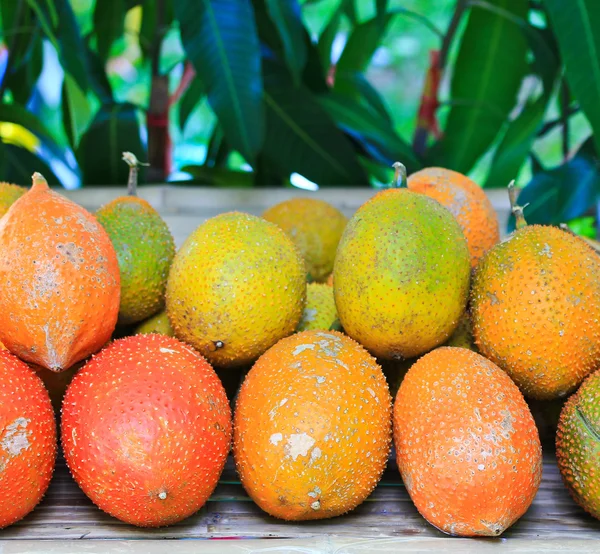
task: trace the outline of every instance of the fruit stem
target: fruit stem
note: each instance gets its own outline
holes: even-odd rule
[[[530,204],[526,204],[523,206],[519,206],[517,203],[517,190],[515,187],[515,183],[514,179],[508,184],[508,191],[512,214],[514,215],[516,222],[515,226],[517,230],[525,227],[527,223],[524,217],[523,210]]]
[[[408,188],[407,181],[407,172],[406,168],[402,163],[397,161],[393,165],[395,171],[394,178],[392,184],[392,188]]]
[[[39,172],[35,172],[32,177],[32,190],[33,188],[40,189],[49,189],[48,184],[45,178]]]
[[[132,196],[136,196],[137,192],[138,176],[139,166],[148,166],[149,164],[140,162],[133,153],[129,152],[123,152],[122,159],[129,165],[130,169],[128,179],[127,187],[127,191],[128,195]]]

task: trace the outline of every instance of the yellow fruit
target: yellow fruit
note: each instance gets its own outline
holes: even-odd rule
[[[465,238],[459,225],[450,212],[438,202],[425,195],[413,192],[405,188],[394,188],[380,192],[360,207],[348,223],[338,247],[334,269],[334,295],[340,322],[345,332],[363,345],[377,357],[385,359],[415,357],[445,342],[455,330],[466,307],[471,269],[470,258]]]
[[[326,284],[316,283],[311,283],[307,285],[307,299],[302,318],[297,330],[302,331],[314,329],[329,330],[337,318],[337,314],[335,304],[332,287]]]
[[[166,299],[167,313],[176,336],[198,349],[212,364],[222,367],[242,366],[253,361],[279,340],[295,331],[303,313],[306,296],[306,270],[300,254],[290,239],[278,226],[254,215],[232,212],[214,217],[201,224],[187,239],[175,257],[168,281]]]
[[[337,246],[348,219],[339,210],[323,200],[311,198],[294,198],[278,204],[268,209],[263,213],[263,217],[281,227],[292,239],[298,247],[306,262],[309,281],[324,282],[332,270]]]
[[[144,334],[157,333],[163,335],[172,337],[175,336],[169,320],[166,311],[162,311],[139,324],[134,330],[134,334]]]
[[[260,357],[247,375],[239,392],[234,419],[234,459],[243,486],[251,497],[263,510],[276,517],[288,520],[308,520],[334,517],[353,509],[367,498],[381,477],[389,456],[391,437],[391,399],[385,379],[375,359],[363,348],[349,337],[334,331],[305,331],[282,340]]]
[[[27,189],[23,187],[13,184],[4,182],[0,182],[0,218],[7,212],[11,205],[27,191]]]

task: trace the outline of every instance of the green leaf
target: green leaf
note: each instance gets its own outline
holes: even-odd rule
[[[302,73],[306,63],[307,56],[306,45],[304,39],[304,26],[302,22],[301,10],[297,0],[266,0],[266,5],[270,16],[277,27],[283,45],[286,61],[289,69],[292,75],[296,86],[300,85]]]
[[[0,180],[18,184],[25,186],[30,186],[32,174],[36,171],[43,175],[51,186],[61,185],[61,182],[46,162],[35,154],[24,148],[11,144],[6,143],[0,140]]]
[[[224,138],[222,130],[217,122],[210,138],[204,165],[208,167],[218,167],[222,166],[226,163],[230,150]]]
[[[145,160],[145,155],[140,136],[140,127],[137,115],[137,108],[130,103],[105,105],[98,111],[91,124],[82,137],[77,152],[77,159],[82,172],[82,179],[83,185],[117,185],[124,186],[128,177],[128,167],[122,160],[122,153],[126,151],[132,152],[138,159]]]
[[[329,90],[328,86],[325,79],[326,75],[326,71],[323,66],[318,50],[317,45],[313,43],[308,33],[305,28],[303,34],[307,52],[307,59],[302,76],[302,81],[310,90],[316,94],[320,94]]]
[[[390,122],[392,119],[383,100],[377,91],[368,81],[362,73],[348,73],[336,76],[336,81],[339,81],[336,92],[344,95],[361,102],[367,108]]]
[[[84,53],[85,49],[85,44],[81,36],[77,21],[69,0],[26,0],[29,5],[34,12],[46,36],[56,49],[63,69],[74,78],[78,85],[85,93],[88,89],[87,68],[87,57]]]
[[[582,146],[575,156],[562,165],[550,170],[540,171],[534,174],[533,178],[521,192],[518,198],[519,205],[529,204],[523,211],[528,224],[559,224],[581,216],[595,205],[597,196],[600,191],[600,176],[597,157],[591,147],[592,139],[588,139]],[[511,216],[508,223],[508,232],[514,230],[514,217]]]
[[[252,6],[249,0],[178,0],[175,4],[175,14],[179,23],[183,46],[199,77],[205,86],[209,104],[219,119],[228,142],[251,163],[261,149],[264,138],[264,107],[262,101],[263,84],[260,69],[260,50]]]
[[[562,0],[546,0],[545,4],[551,21],[565,68],[565,73],[572,95],[577,99],[593,130],[597,145],[600,146],[600,3],[596,0],[574,0],[566,5]]]
[[[179,126],[182,131],[184,131],[187,121],[193,110],[197,106],[204,95],[205,91],[203,84],[196,76],[192,81],[183,95],[179,103]]]
[[[364,72],[376,50],[381,45],[390,22],[397,14],[412,18],[423,24],[436,35],[441,36],[440,31],[425,17],[409,9],[397,8],[382,15],[380,14],[354,27],[337,64],[336,74]]]
[[[383,155],[385,162],[390,166],[396,161],[400,161],[406,166],[409,173],[419,169],[423,166],[412,150],[411,146],[400,138],[395,132],[388,120],[369,110],[352,99],[334,92],[319,98],[320,102],[339,127],[359,141],[365,139],[372,145],[376,146]]]
[[[86,44],[81,56],[85,56],[87,61],[88,76],[90,87],[96,95],[102,104],[109,104],[114,101],[112,88],[109,81],[102,61],[98,55]]]
[[[324,66],[328,68],[332,64],[331,55],[333,43],[338,33],[342,17],[344,13],[346,6],[350,0],[340,0],[338,6],[334,11],[327,24],[322,31],[318,41],[318,48],[321,60]]]
[[[451,84],[451,106],[442,140],[431,150],[429,163],[443,166],[466,174],[492,143],[515,105],[518,91],[527,68],[526,62],[527,42],[521,29],[507,18],[475,5],[471,9],[453,70]],[[496,0],[495,5],[517,17],[525,18],[528,7],[528,0]]]
[[[30,158],[19,152],[15,154],[14,164],[18,165],[16,160],[29,159],[37,159],[50,166],[60,168],[76,177],[76,171],[71,161],[75,158],[68,149],[61,147],[41,121],[34,115],[23,107],[16,104],[0,105],[0,122],[11,125],[0,125],[0,140],[10,143],[19,150],[23,149],[30,153]],[[29,184],[35,165],[30,165],[28,169],[29,174],[25,182]],[[15,153],[11,149],[7,151]]]
[[[66,135],[72,148],[74,148],[78,145],[82,132],[90,122],[91,116],[91,107],[86,95],[80,89],[77,84],[69,75],[65,75],[62,88],[62,99],[63,123]]]
[[[144,58],[147,58],[150,54],[156,31],[157,19],[157,15],[156,0],[146,0],[142,5],[142,18],[139,36],[139,42]]]
[[[509,125],[502,139],[495,152],[487,178],[484,185],[486,188],[501,187],[506,187],[510,181],[516,177],[527,157],[539,130],[542,126],[545,113],[551,96],[544,94],[535,101],[524,107],[522,111]]]
[[[110,54],[112,45],[115,40],[123,35],[126,11],[125,0],[97,0],[94,12],[94,29],[96,37],[98,53],[103,60],[107,60]]]
[[[17,15],[14,9],[8,9],[7,5],[15,6],[14,0],[10,2],[4,0],[0,5],[2,13],[3,31],[4,39],[8,42],[10,63],[7,64],[7,71],[3,77],[6,81],[5,86],[12,92],[13,100],[19,104],[27,104],[36,83],[41,73],[44,60],[44,46],[42,42],[42,34],[40,26],[35,22],[33,13],[28,6],[24,6],[20,19],[20,23],[13,18]]]
[[[267,118],[267,132],[263,149],[265,159],[284,176],[296,172],[320,185],[366,185],[368,181],[350,142],[336,126],[327,113],[304,87],[295,88],[287,70],[271,60],[263,59],[265,90],[264,94]]]

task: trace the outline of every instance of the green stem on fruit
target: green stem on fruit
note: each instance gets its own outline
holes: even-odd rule
[[[392,188],[408,188],[407,181],[407,171],[404,165],[400,162],[394,162],[393,166],[395,170],[394,178],[392,184]]]
[[[123,152],[122,159],[128,164],[130,168],[127,186],[127,194],[130,196],[136,196],[137,192],[138,176],[139,166],[148,166],[149,164],[140,162],[133,153],[129,152]]]
[[[522,228],[527,225],[523,212],[524,208],[528,206],[528,203],[521,207],[517,203],[517,190],[515,187],[515,182],[513,179],[508,186],[508,191],[512,214],[514,215],[516,221],[515,225],[517,230]]]

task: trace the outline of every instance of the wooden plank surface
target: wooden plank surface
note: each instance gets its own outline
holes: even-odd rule
[[[73,480],[61,458],[46,498],[30,515],[20,522],[0,532],[0,540],[25,539],[146,539],[271,538],[306,539],[324,536],[339,538],[409,538],[413,541],[441,541],[440,546],[453,540],[429,525],[416,510],[401,481],[392,455],[383,479],[369,498],[354,511],[344,516],[313,522],[284,522],[271,517],[260,510],[246,494],[238,480],[230,457],[217,488],[207,503],[197,514],[174,526],[158,529],[142,529],[122,523],[99,510],[80,490]],[[516,539],[537,540],[565,540],[600,539],[600,522],[588,515],[572,501],[560,479],[553,453],[547,447],[544,457],[544,470],[542,483],[533,504],[523,518],[503,534],[500,540],[509,542]]]

